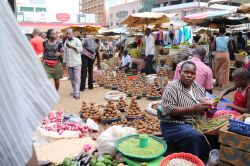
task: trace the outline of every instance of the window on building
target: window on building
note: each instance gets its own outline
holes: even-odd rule
[[[117,13],[116,12],[116,17],[119,18],[123,18],[127,16],[128,16],[128,11],[121,11]]]
[[[117,26],[119,26],[119,23],[116,23]]]
[[[20,11],[27,12],[34,12],[34,7],[20,7]]]
[[[111,22],[110,24],[111,28],[113,26],[113,22]]]
[[[110,18],[114,17],[113,16],[113,14],[110,14]]]
[[[135,12],[135,10],[132,10],[133,15]]]
[[[35,8],[35,11],[38,12],[46,12],[46,8]]]
[[[186,0],[186,3],[193,2],[193,0]]]

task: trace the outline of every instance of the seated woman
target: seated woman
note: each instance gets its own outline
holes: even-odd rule
[[[249,81],[250,77],[250,74],[246,69],[242,68],[238,68],[233,72],[232,76],[235,83],[235,85],[234,86],[227,89],[221,94],[219,98],[223,98],[224,95],[226,95],[231,92],[236,91],[234,95],[234,100],[232,104],[225,104],[225,106],[230,107],[234,110],[235,110],[241,113],[250,113],[250,89],[249,91],[250,85]]]
[[[197,131],[192,125],[193,119],[196,118],[202,117],[209,107],[209,104],[204,102],[205,96],[205,90],[200,86],[194,82],[196,75],[196,67],[194,63],[190,61],[187,61],[182,64],[180,71],[180,79],[173,81],[166,86],[163,97],[162,102],[163,109],[158,111],[158,116],[161,122],[160,123],[161,131],[164,137],[165,141],[169,144],[174,146],[178,152],[183,152],[190,153],[197,156],[204,161],[207,161],[211,147],[206,138],[203,134]]]
[[[130,55],[132,59],[132,63],[136,64],[137,66],[137,71],[140,71],[144,69],[145,67],[145,62],[142,58],[142,57],[141,53],[137,47],[137,43],[135,41],[132,45],[132,49],[130,51]]]

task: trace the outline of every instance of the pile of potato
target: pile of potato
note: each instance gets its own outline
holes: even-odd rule
[[[142,95],[142,90],[141,86],[137,83],[134,82],[132,85],[131,90],[131,96],[141,97]]]
[[[82,102],[82,106],[81,111],[83,113],[83,117],[86,118],[90,118],[95,120],[100,119],[101,113],[99,110],[98,106],[96,105],[94,104],[96,103],[90,103],[90,104],[89,108],[86,103],[87,102]]]
[[[126,116],[131,117],[142,117],[143,115],[141,108],[138,104],[136,100],[136,97],[132,97],[131,103],[130,104],[128,110],[126,110]]]
[[[116,104],[118,110],[126,110],[128,106],[128,105],[125,100],[124,97],[121,96],[119,99],[118,104],[117,102],[117,106]]]
[[[104,81],[104,84],[105,88],[111,88],[112,84],[110,78],[106,78]]]
[[[174,59],[174,57],[170,55],[166,55],[165,58],[165,62],[171,69],[173,67]]]
[[[129,96],[131,96],[133,92],[133,86],[131,81],[127,81],[129,82],[126,82],[126,86],[124,92],[125,93]]]
[[[143,134],[152,134],[159,135],[160,133],[160,121],[154,116],[148,115],[147,113],[143,113],[143,115],[146,117],[142,120],[136,120],[130,121],[126,119],[122,119],[122,120],[118,122],[114,122],[110,125],[120,125],[124,127],[131,127],[136,128],[138,133]]]
[[[162,77],[167,77],[168,75],[166,71],[165,72],[164,68],[161,67],[158,73],[157,72],[157,76]]]
[[[108,103],[105,108],[102,115],[102,119],[109,119],[120,118],[121,116],[120,112],[118,111],[114,102],[110,101],[108,101]]]
[[[153,97],[160,97],[160,95],[158,91],[157,92],[157,87],[154,85],[153,84],[150,88],[148,95],[148,96]]]

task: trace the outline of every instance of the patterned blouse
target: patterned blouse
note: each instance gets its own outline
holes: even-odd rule
[[[199,102],[204,101],[205,95],[205,89],[204,89],[199,85],[195,83],[192,84],[191,88],[193,92],[195,99],[192,96],[184,87],[180,80],[175,80],[168,84],[164,92],[162,102],[163,109],[160,116],[161,121],[171,123],[183,123],[192,124],[193,119],[201,117],[203,115],[200,113],[194,113],[196,112],[176,116],[172,116],[168,115],[171,111],[173,111],[174,106],[181,107],[186,107],[191,106],[195,104],[197,104],[197,100]]]

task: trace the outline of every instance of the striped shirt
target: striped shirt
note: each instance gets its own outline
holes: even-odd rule
[[[2,34],[0,40],[0,72],[1,70],[0,79],[0,129],[0,166],[24,166],[31,159],[32,153],[32,139],[35,131],[44,117],[45,117],[52,108],[58,99],[58,95],[55,89],[49,80],[41,63],[35,55],[35,53],[28,41],[20,29],[15,17],[11,10],[7,1],[0,1],[0,16],[5,16],[0,18],[0,33]]]
[[[191,106],[195,104],[197,104],[197,100],[199,102],[204,101],[205,95],[205,89],[204,89],[197,84],[193,83],[191,88],[193,92],[195,99],[192,96],[189,91],[185,88],[184,87],[180,80],[175,80],[168,84],[165,89],[163,96],[162,103],[163,108],[162,112],[161,121],[165,122],[174,123],[187,123],[191,124],[193,119],[194,118],[199,117],[202,115],[199,113],[190,113],[177,116],[173,116],[167,115],[173,110],[175,106],[180,107],[186,107]]]

